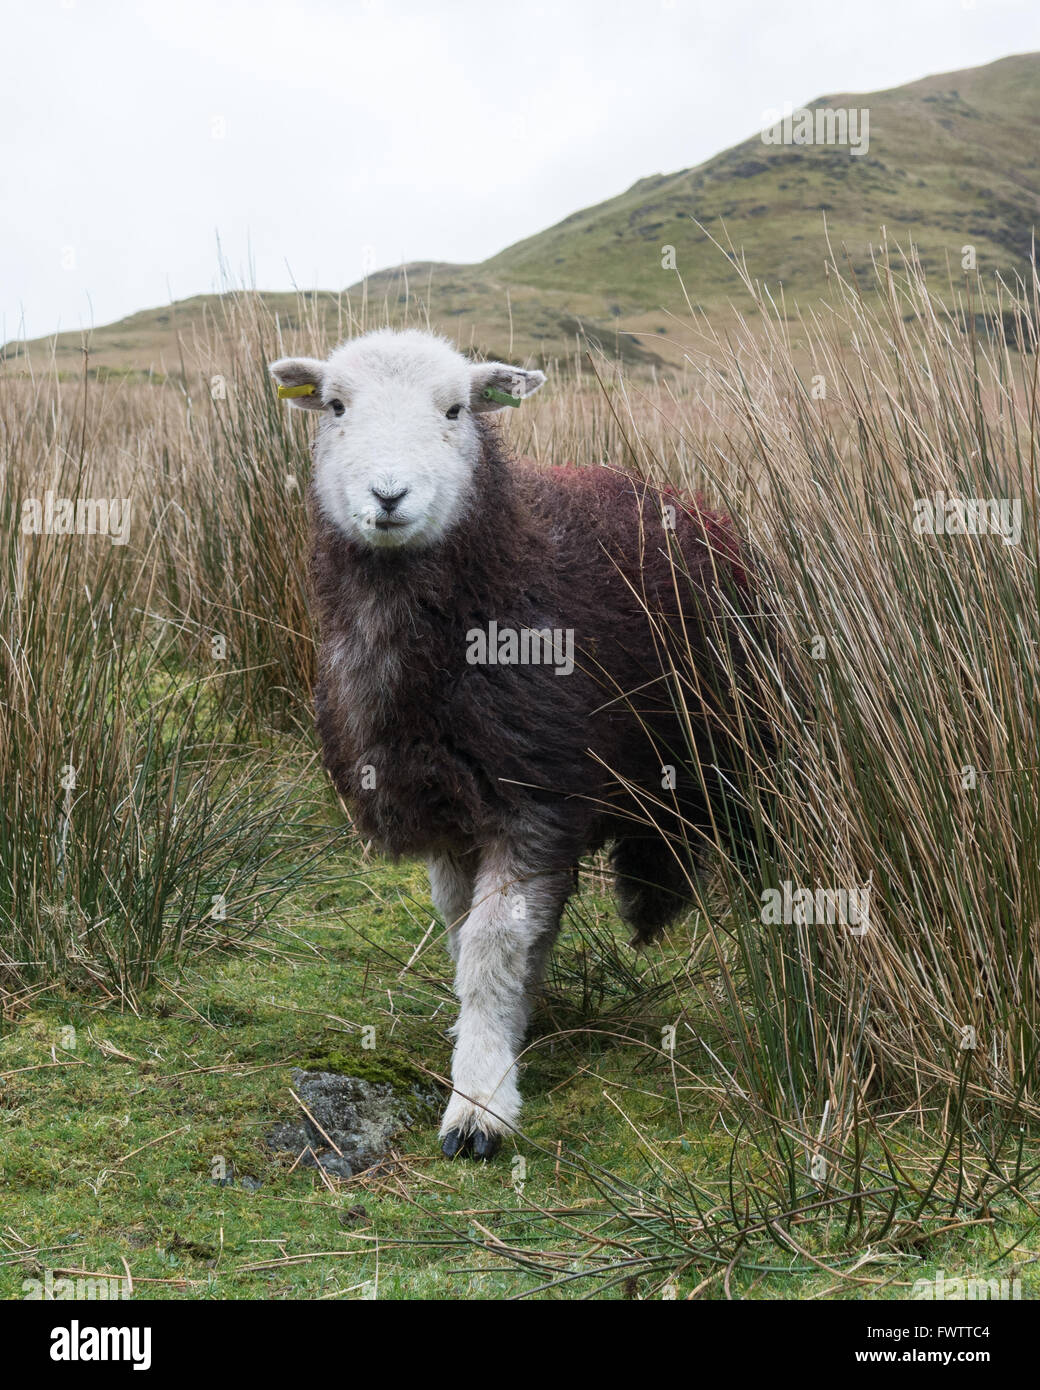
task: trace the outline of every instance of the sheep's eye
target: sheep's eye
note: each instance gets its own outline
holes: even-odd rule
[[[334,398],[327,403],[329,407],[337,417],[343,415],[345,410],[344,404],[341,400]]]
[[[449,408],[446,414],[446,418],[450,420],[454,420],[458,419],[462,405],[456,404]]]

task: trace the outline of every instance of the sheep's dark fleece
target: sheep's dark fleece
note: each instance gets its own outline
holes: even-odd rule
[[[607,467],[540,467],[505,457],[496,425],[481,420],[482,454],[467,511],[442,541],[424,550],[371,549],[353,542],[326,520],[311,496],[313,584],[322,636],[316,704],[325,765],[355,815],[359,833],[393,856],[465,850],[510,833],[520,822],[540,825],[544,867],[572,868],[582,855],[610,841],[621,912],[639,940],[650,939],[687,901],[688,877],[666,840],[641,823],[633,788],[642,790],[647,808],[670,807],[710,839],[740,818],[732,800],[720,811],[720,775],[738,765],[727,716],[728,685],[715,654],[724,595],[747,607],[749,586],[729,519]],[[574,629],[573,673],[557,675],[553,665],[467,664],[467,634],[495,622],[500,629]],[[661,676],[672,658],[683,674],[692,725],[683,729],[675,712],[673,681]],[[377,700],[358,689],[357,652],[370,652],[372,672],[384,671]],[[662,766],[675,767],[676,792],[662,789]],[[665,505],[675,508],[674,530],[661,523]],[[691,744],[701,764],[705,786],[691,760]]]

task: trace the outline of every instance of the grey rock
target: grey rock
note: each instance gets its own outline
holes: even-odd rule
[[[314,1117],[316,1125],[301,1111],[297,1122],[279,1124],[265,1136],[270,1148],[298,1155],[309,1149],[300,1165],[317,1166],[337,1177],[348,1178],[378,1164],[386,1155],[396,1135],[426,1121],[437,1104],[436,1094],[415,1089],[408,1093],[398,1092],[392,1085],[333,1073],[296,1070],[292,1074],[292,1087]]]

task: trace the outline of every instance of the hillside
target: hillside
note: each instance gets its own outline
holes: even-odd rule
[[[742,253],[753,276],[784,295],[787,308],[810,305],[826,287],[824,221],[836,256],[862,274],[885,226],[890,243],[916,242],[931,277],[960,276],[962,246],[972,244],[983,276],[1020,271],[1028,264],[1033,229],[1040,221],[1040,54],[1025,54],[872,94],[830,94],[808,107],[869,109],[869,148],[860,156],[841,146],[765,144],[758,133],[697,167],[642,179],[622,194],[580,212],[476,265],[418,263],[379,272],[347,292],[355,312],[365,299],[369,318],[427,309],[432,323],[468,348],[557,359],[572,354],[583,332],[635,365],[674,360],[682,334],[673,316],[689,314],[677,274],[662,267],[662,248],[670,245],[692,303],[721,321],[743,297],[738,273],[712,238]],[[97,329],[91,337],[91,362],[96,369],[178,372],[181,343],[221,320],[219,296],[198,296]],[[81,334],[68,332],[55,339],[9,344],[2,350],[7,371],[24,369],[27,353],[35,363],[54,351],[63,370],[82,370]],[[258,296],[289,325],[297,322],[302,306],[294,293]],[[334,333],[340,307],[333,292],[312,291],[305,297]]]

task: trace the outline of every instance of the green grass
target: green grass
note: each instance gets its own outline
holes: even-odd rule
[[[806,1298],[905,1298],[914,1280],[933,1276],[1021,1277],[1023,1298],[1040,1294],[1032,1205],[1008,1196],[982,1220],[926,1219],[864,1260],[841,1239],[842,1222],[788,1224],[790,1247],[754,1234],[714,1257],[698,1257],[695,1223],[686,1228],[688,1248],[653,1237],[647,1224],[665,1180],[686,1182],[722,1207],[752,1136],[736,1131],[703,1051],[682,1043],[676,1057],[698,1075],[677,1089],[669,1061],[655,1046],[675,1007],[657,985],[696,951],[697,921],[691,920],[659,951],[635,960],[617,943],[621,928],[590,884],[567,923],[546,1003],[539,1009],[525,1076],[525,1131],[489,1166],[442,1160],[432,1125],[405,1135],[383,1172],[325,1185],[317,1173],[267,1149],[263,1136],[276,1122],[295,1117],[289,1075],[294,1066],[326,1068],[405,1082],[418,1066],[443,1076],[450,1060],[445,1028],[451,1017],[446,954],[436,938],[422,868],[367,863],[345,850],[317,884],[288,901],[271,934],[233,955],[211,952],[157,978],[133,1014],[74,994],[43,993],[0,1037],[0,1297],[15,1298],[47,1268],[134,1277],[136,1297],[212,1298],[504,1298],[519,1296],[685,1297]],[[914,1134],[891,1134],[893,1153],[911,1154]],[[360,1028],[376,1026],[376,1049],[362,1050]],[[225,1186],[212,1178],[219,1157],[233,1181]],[[522,1194],[514,1184],[519,1157],[527,1164]],[[629,1201],[616,1201],[621,1182],[631,1185]],[[628,995],[618,969],[632,970]]]

